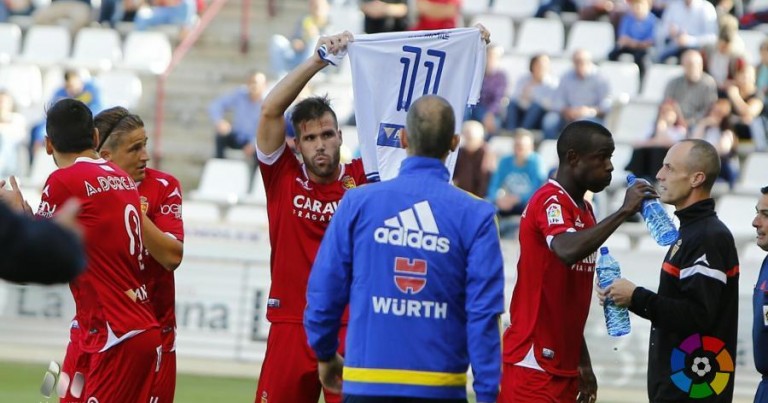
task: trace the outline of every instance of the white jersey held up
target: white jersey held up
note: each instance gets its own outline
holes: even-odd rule
[[[451,30],[417,31],[363,35],[358,35],[348,48],[352,70],[355,113],[359,136],[359,146],[366,174],[370,180],[386,180],[397,176],[401,161],[406,157],[406,151],[400,147],[400,134],[405,125],[406,115],[413,102],[422,95],[433,94],[443,97],[452,105],[456,118],[456,133],[460,132],[466,105],[477,104],[484,74],[486,53],[479,29],[475,28],[460,28]],[[446,160],[446,165],[452,176],[457,153],[453,152]]]

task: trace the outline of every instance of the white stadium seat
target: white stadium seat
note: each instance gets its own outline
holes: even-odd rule
[[[560,20],[536,18],[528,18],[523,21],[517,36],[517,43],[514,51],[521,54],[532,55],[539,53],[544,53],[555,57],[562,54],[564,46],[564,38],[565,34],[563,24]]]
[[[764,152],[753,152],[747,156],[742,168],[739,182],[736,188],[740,194],[757,196],[761,187],[768,186],[768,153]]]
[[[658,103],[662,101],[667,84],[671,80],[683,75],[683,70],[682,66],[676,65],[654,64],[647,69],[643,82],[642,91],[640,97],[645,101]]]
[[[94,79],[102,95],[102,106],[105,108],[116,106],[122,106],[130,110],[138,106],[140,100],[142,95],[142,84],[140,79],[135,73],[128,71],[109,71],[101,74]]]
[[[232,225],[247,226],[260,226],[266,228],[268,225],[267,207],[257,206],[237,205],[229,208],[225,216],[225,223]]]
[[[23,51],[19,59],[24,62],[47,66],[54,65],[61,63],[67,59],[70,53],[71,39],[70,33],[68,29],[62,26],[47,26],[37,25],[30,28],[25,35]]]
[[[755,216],[755,208],[757,201],[759,190],[755,190],[754,195],[733,195],[727,194],[720,197],[716,202],[716,211],[718,216],[732,233],[738,247],[749,242],[754,242],[755,229],[750,225]]]
[[[766,34],[760,31],[754,30],[739,30],[738,34],[744,42],[744,49],[748,63],[752,65],[757,65],[760,61],[760,45],[766,38]]]
[[[182,218],[185,223],[216,223],[221,220],[219,207],[216,204],[212,203],[196,201],[184,201],[182,205]]]
[[[533,17],[539,6],[539,0],[494,0],[494,4],[491,8],[492,13],[496,14],[509,16],[516,20],[521,20]],[[485,1],[483,0],[467,0],[464,2],[477,1]]]
[[[204,166],[199,186],[191,195],[193,200],[206,201],[234,204],[247,195],[250,172],[250,168],[246,162],[242,160],[214,159],[209,159]]]
[[[21,30],[17,25],[9,23],[0,23],[0,64],[7,63],[14,59],[18,56],[21,46]]]
[[[570,56],[577,50],[582,49],[590,52],[595,61],[605,60],[615,45],[614,29],[612,24],[608,22],[598,21],[578,21],[573,24],[569,31],[568,40],[566,48],[566,55]]]
[[[42,79],[40,70],[37,66],[29,64],[11,64],[0,68],[0,87],[8,91],[13,98],[17,108],[23,109],[40,106],[42,102]]]
[[[658,108],[657,104],[641,102],[632,102],[622,105],[616,112],[618,116],[612,129],[615,143],[633,144],[633,143],[647,138],[654,127]]]
[[[638,95],[640,86],[640,80],[639,69],[637,65],[633,63],[615,62],[605,61],[599,64],[599,70],[602,76],[608,80],[612,98],[624,102],[630,100]]]
[[[483,24],[491,34],[491,42],[500,46],[506,50],[512,50],[514,43],[514,27],[513,22],[510,17],[502,15],[486,14],[483,14],[474,16],[469,26],[473,26],[478,23]]]
[[[157,74],[163,73],[170,63],[172,56],[172,46],[167,36],[160,32],[144,31],[133,31],[127,35],[124,45],[123,56],[123,67]]]
[[[67,64],[71,66],[87,68],[91,70],[98,70],[102,71],[109,70],[119,63],[122,58],[121,40],[117,31],[111,29],[93,28],[83,28],[76,34],[72,55]]]

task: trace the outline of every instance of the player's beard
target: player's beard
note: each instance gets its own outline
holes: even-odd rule
[[[340,162],[340,149],[336,149],[333,153],[328,154],[324,154],[329,158],[329,162],[326,164],[320,165],[316,163],[314,158],[310,159],[304,158],[304,160],[308,170],[313,173],[316,177],[326,178],[334,174]]]

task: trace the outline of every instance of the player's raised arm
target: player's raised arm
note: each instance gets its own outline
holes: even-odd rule
[[[261,114],[257,135],[257,147],[261,153],[270,154],[282,146],[285,141],[285,128],[284,113],[313,76],[325,67],[329,63],[320,57],[317,50],[324,45],[327,52],[334,55],[345,50],[349,42],[353,40],[352,34],[346,31],[339,34],[320,38],[317,43],[315,51],[312,56],[282,78],[269,93],[262,105]]]

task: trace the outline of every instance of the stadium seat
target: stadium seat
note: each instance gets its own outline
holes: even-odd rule
[[[625,168],[627,166],[631,159],[633,151],[633,145],[622,143],[615,143],[615,149],[611,161],[614,169],[610,186],[614,188],[622,188],[626,187],[626,178],[628,173]]]
[[[45,26],[39,25],[30,27],[25,36],[23,50],[18,60],[28,63],[47,66],[56,65],[65,61],[70,54],[71,38],[69,30],[62,26]]]
[[[599,69],[602,74],[609,82],[611,95],[614,100],[619,100],[623,102],[627,102],[638,95],[640,84],[639,67],[633,63],[615,62],[605,61],[599,64]]]
[[[209,159],[204,166],[201,179],[198,188],[191,193],[192,200],[202,201],[211,201],[221,203],[235,204],[248,193],[248,188],[250,172],[250,168],[246,162],[242,160],[216,159]]]
[[[489,0],[474,0],[472,1],[466,1],[462,2],[461,13],[466,17],[472,17],[479,14],[486,14],[489,10],[490,4]],[[470,24],[471,26],[475,24]]]
[[[37,66],[29,64],[11,64],[0,68],[0,87],[8,91],[15,101],[16,108],[21,110],[34,107],[39,107],[42,101],[42,79],[40,70]]]
[[[135,73],[128,71],[109,71],[101,74],[95,78],[96,84],[101,91],[102,97],[102,106],[105,108],[116,106],[122,106],[130,110],[138,106],[140,100],[142,95],[142,84],[140,79]]]
[[[768,9],[768,0],[751,0],[748,4],[748,8],[747,8],[749,12],[763,11],[767,9]]]
[[[739,30],[738,34],[743,40],[746,57],[749,64],[754,65],[758,64],[760,61],[760,45],[766,38],[766,33],[756,30]]]
[[[342,32],[346,30],[354,34],[363,33],[363,28],[364,16],[356,4],[351,4],[349,5],[332,5],[331,10],[329,15],[333,16],[331,23],[331,28],[328,32]]]
[[[539,6],[539,0],[495,0],[491,10],[493,14],[509,16],[518,21],[533,17]],[[479,0],[473,0],[469,1],[465,1],[465,3],[476,1],[481,1]]]
[[[506,54],[500,59],[500,68],[506,72],[508,81],[507,93],[511,94],[520,78],[529,73],[530,58],[526,55]]]
[[[225,223],[230,225],[249,226],[258,226],[266,228],[268,225],[268,221],[267,208],[259,206],[237,205],[229,208],[225,216]]]
[[[80,67],[92,70],[104,71],[109,70],[119,63],[122,58],[121,40],[117,31],[111,29],[93,28],[83,28],[76,34],[72,55],[67,64],[74,67]]]
[[[266,192],[263,181],[261,177],[261,171],[257,170],[252,177],[250,185],[250,189],[248,193],[243,202],[247,204],[253,204],[261,206],[266,206],[267,202],[266,197]]]
[[[18,56],[21,45],[21,30],[17,25],[9,23],[0,23],[0,64],[5,64],[16,58]]]
[[[186,223],[190,222],[197,223],[216,223],[221,220],[219,207],[212,203],[196,201],[184,201],[182,205],[182,218]]]
[[[718,216],[731,231],[738,247],[747,243],[754,242],[755,229],[750,225],[755,216],[755,207],[759,193],[759,189],[755,189],[752,195],[722,195],[716,202],[716,210]]]
[[[499,159],[506,156],[513,154],[514,142],[514,138],[510,136],[504,136],[499,135],[491,137],[488,141],[488,147]]]
[[[667,84],[671,80],[683,75],[683,70],[682,66],[676,65],[654,64],[647,69],[643,82],[640,98],[645,101],[658,103],[662,101]]]
[[[473,26],[478,23],[483,24],[491,34],[491,42],[500,46],[506,50],[512,50],[514,46],[514,26],[512,21],[508,16],[489,14],[482,14],[480,15],[476,15],[471,21],[470,26]]]
[[[658,108],[657,104],[641,102],[629,102],[613,112],[618,114],[612,129],[613,136],[616,143],[632,144],[643,139],[647,138],[654,126]]]
[[[342,138],[343,142],[342,146],[346,148],[350,154],[350,157],[354,158],[358,151],[359,145],[359,135],[356,126],[345,125],[339,128],[342,132]]]
[[[606,60],[610,51],[615,47],[614,29],[612,24],[608,22],[598,21],[578,21],[574,23],[569,32],[565,54],[568,56],[572,55],[576,50],[582,49],[590,52],[595,61]]]
[[[741,194],[748,195],[752,195],[756,198],[759,193],[759,189],[764,186],[768,185],[768,153],[762,152],[753,152],[747,156],[742,168],[739,182],[736,187],[736,191]]]
[[[516,46],[514,52],[526,55],[531,55],[539,53],[544,53],[554,57],[562,55],[564,44],[564,26],[560,20],[535,18],[528,18],[523,21],[518,33]]]
[[[163,73],[170,63],[172,56],[172,49],[171,44],[167,36],[159,32],[147,31],[134,31],[129,33],[125,40],[123,53],[124,57],[122,66],[126,68],[157,74]]]
[[[544,170],[548,173],[552,169],[556,169],[559,163],[559,159],[557,153],[557,141],[550,139],[542,140],[538,147],[537,151],[540,157]]]
[[[41,189],[51,173],[58,169],[51,155],[48,155],[44,147],[41,147],[35,151],[34,158],[30,171],[29,176],[21,181],[23,186]]]

